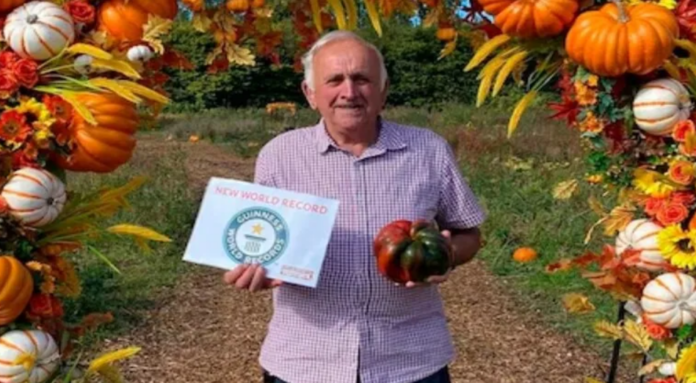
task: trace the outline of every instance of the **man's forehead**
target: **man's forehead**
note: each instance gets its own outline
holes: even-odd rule
[[[318,51],[314,58],[316,64],[338,64],[347,62],[351,62],[355,64],[361,63],[368,64],[372,61],[377,61],[377,56],[370,48],[354,40],[341,40],[337,41],[331,42]]]

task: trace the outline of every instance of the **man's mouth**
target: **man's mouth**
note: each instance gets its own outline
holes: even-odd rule
[[[360,105],[338,105],[340,106],[336,106],[336,108],[341,109],[342,109],[354,110],[359,109],[363,107]]]

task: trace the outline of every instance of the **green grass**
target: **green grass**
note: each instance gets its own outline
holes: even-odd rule
[[[430,110],[401,107],[387,110],[384,117],[399,122],[432,128],[448,139],[457,149],[463,172],[490,217],[483,227],[486,244],[480,255],[494,274],[506,280],[518,303],[539,312],[548,325],[575,338],[580,342],[605,352],[611,347],[611,343],[594,335],[592,325],[596,319],[616,320],[616,303],[574,272],[565,272],[549,275],[543,270],[547,264],[562,258],[578,256],[589,250],[599,251],[603,243],[614,239],[603,237],[601,227],[596,230],[595,238],[587,248],[583,243],[587,230],[598,219],[589,208],[587,201],[591,193],[598,196],[604,191],[582,182],[578,192],[571,200],[557,200],[552,197],[552,189],[559,182],[573,178],[584,179],[585,171],[579,134],[560,122],[548,120],[549,111],[538,105],[525,114],[518,130],[510,141],[506,137],[506,128],[511,109],[511,102],[503,100],[498,104],[478,109],[470,106],[444,105]],[[244,156],[254,156],[266,141],[282,131],[283,126],[305,126],[317,122],[317,116],[314,112],[300,109],[295,117],[284,121],[267,115],[264,110],[218,110],[195,116],[170,116],[163,126],[163,131],[183,140],[193,133]],[[598,310],[590,314],[567,314],[562,305],[562,296],[570,291],[587,294]],[[540,254],[538,261],[528,264],[518,264],[511,260],[511,253],[519,246],[533,246]]]
[[[85,250],[70,256],[75,263],[81,278],[82,294],[76,300],[66,300],[66,318],[74,321],[91,312],[112,312],[115,319],[114,323],[105,326],[93,335],[108,336],[127,331],[142,320],[142,310],[153,307],[160,292],[172,285],[185,267],[181,260],[182,250],[185,246],[194,217],[196,206],[194,198],[186,183],[185,170],[182,165],[185,153],[171,151],[160,154],[141,153],[129,163],[112,173],[101,175],[81,173],[70,173],[68,180],[69,190],[88,193],[104,187],[119,187],[136,176],[148,176],[148,182],[128,197],[131,207],[100,223],[101,227],[119,223],[130,223],[150,227],[171,238],[171,243],[150,242],[152,253],[145,253],[128,237],[107,237],[102,241],[90,243],[96,247],[120,269],[121,275],[115,272],[96,256]],[[146,154],[148,158],[137,158]]]
[[[486,244],[480,255],[493,273],[507,281],[514,299],[521,305],[538,312],[548,325],[606,353],[611,343],[594,335],[591,326],[596,319],[615,319],[616,303],[573,272],[548,275],[543,270],[547,264],[561,258],[579,255],[588,249],[582,244],[586,231],[597,219],[586,204],[589,194],[602,192],[582,183],[578,194],[568,201],[553,200],[552,189],[557,183],[574,177],[583,179],[584,171],[579,136],[564,125],[547,119],[548,112],[540,108],[530,110],[523,118],[519,130],[510,141],[505,136],[507,120],[511,109],[509,102],[496,105],[478,109],[469,106],[447,105],[430,110],[407,108],[388,109],[384,117],[404,123],[430,127],[446,137],[455,148],[461,162],[462,170],[490,217],[483,227]],[[150,226],[174,239],[172,244],[155,244],[153,255],[143,254],[128,238],[100,243],[99,248],[123,271],[123,275],[116,274],[94,256],[83,252],[77,255],[83,286],[83,296],[68,305],[69,313],[73,318],[88,312],[113,311],[117,321],[98,332],[103,336],[125,332],[141,323],[141,310],[153,307],[160,291],[165,291],[187,268],[181,258],[197,209],[196,198],[187,187],[183,162],[186,154],[172,151],[152,154],[145,159],[135,159],[114,173],[105,175],[72,174],[69,180],[72,190],[86,191],[105,186],[119,186],[135,175],[146,174],[151,181],[130,197],[134,208],[111,219],[105,225],[124,221]],[[301,109],[295,117],[273,117],[260,110],[216,110],[196,115],[166,115],[161,121],[160,131],[146,134],[164,139],[167,135],[182,141],[195,133],[244,157],[253,157],[266,142],[289,126],[305,126],[318,121],[315,112]],[[582,315],[566,314],[560,299],[566,292],[580,292],[589,296],[598,311]],[[512,261],[511,254],[517,246],[533,246],[541,256],[536,262],[521,265]],[[592,250],[598,250],[603,240],[600,229],[591,245]]]

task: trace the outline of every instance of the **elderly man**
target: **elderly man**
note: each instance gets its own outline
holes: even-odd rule
[[[338,31],[324,35],[304,57],[305,77],[302,88],[311,107],[319,112],[322,118],[318,125],[283,133],[272,140],[260,151],[256,166],[255,183],[340,200],[340,205],[318,285],[313,289],[266,279],[263,267],[250,265],[238,267],[224,274],[226,283],[251,292],[274,287],[274,313],[261,351],[260,362],[265,371],[265,382],[278,383],[442,383],[450,381],[448,366],[455,354],[437,285],[447,279],[447,275],[433,277],[426,283],[397,285],[379,274],[372,251],[372,240],[381,227],[395,219],[435,219],[451,244],[454,256],[450,270],[471,260],[480,247],[479,225],[484,221],[484,213],[461,175],[451,149],[443,138],[427,129],[405,126],[384,120],[379,116],[387,96],[388,80],[382,56],[376,48],[350,32]]]

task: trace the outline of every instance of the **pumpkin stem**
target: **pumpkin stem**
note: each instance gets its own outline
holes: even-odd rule
[[[625,23],[629,21],[629,18],[626,12],[626,10],[621,0],[612,0],[612,2],[614,2],[618,9],[619,15],[618,21],[622,23]]]
[[[38,16],[35,14],[31,14],[27,16],[26,22],[29,24],[33,24],[37,22],[38,20]]]

